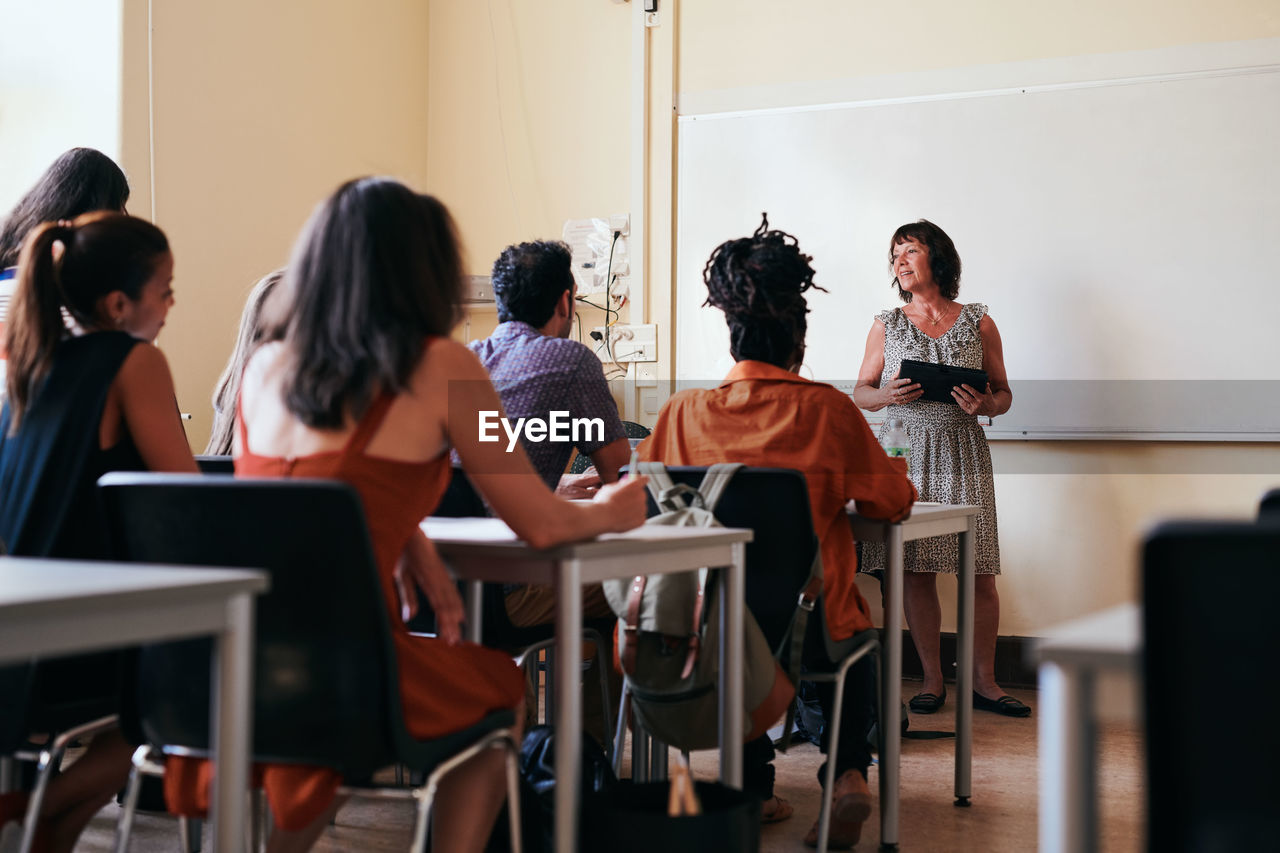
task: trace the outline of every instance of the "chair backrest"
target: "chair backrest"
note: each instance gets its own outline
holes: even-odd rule
[[[1147,735],[1148,850],[1154,851],[1214,851],[1271,849],[1280,835],[1280,773],[1280,739],[1271,732],[1268,711],[1280,703],[1280,687],[1270,669],[1280,651],[1280,634],[1275,628],[1276,601],[1280,599],[1280,525],[1218,522],[1170,522],[1151,531],[1143,548],[1144,683]]]
[[[231,455],[197,455],[195,459],[201,472],[207,474],[234,474],[234,461]]]
[[[390,763],[401,724],[395,659],[388,620],[360,498],[350,486],[336,481],[280,479],[240,479],[226,476],[116,473],[101,478],[100,485],[117,559],[150,563],[255,568],[270,572],[271,589],[256,601],[254,669],[254,758],[331,766],[350,776],[361,776]],[[141,656],[135,693],[142,731],[152,743],[201,751],[208,749],[209,642],[188,641],[148,647]]]
[[[1259,521],[1270,522],[1275,521],[1280,523],[1280,488],[1275,488],[1268,491],[1260,501],[1258,517]]]
[[[773,649],[784,637],[794,614],[799,593],[806,583],[818,544],[813,525],[806,482],[799,470],[745,467],[735,473],[715,510],[716,518],[726,527],[750,528],[755,536],[746,547],[746,603]],[[707,469],[699,466],[667,466],[666,470],[676,484],[698,485]],[[658,512],[650,496],[648,507],[651,516]]]
[[[451,470],[451,479],[437,507],[431,514],[440,517],[485,517],[489,515],[486,505],[461,467],[455,464]]]

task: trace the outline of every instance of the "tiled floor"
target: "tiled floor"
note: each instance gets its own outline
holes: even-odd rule
[[[903,741],[900,842],[902,851],[971,851],[975,852],[1035,850],[1037,826],[1037,715],[1022,720],[975,712],[972,808],[963,809],[952,806],[953,739]],[[1142,741],[1133,725],[1109,723],[1102,728],[1100,756],[1101,850],[1110,853],[1143,849]],[[407,850],[412,820],[411,805],[354,799],[340,812],[337,825],[326,832],[317,851],[376,851]],[[790,820],[763,828],[762,853],[805,850],[800,840],[819,813],[816,771],[821,760],[817,749],[805,744],[778,758],[776,792],[793,803],[796,813]],[[145,852],[177,850],[176,822],[164,817],[140,816],[131,850]],[[116,808],[111,804],[95,820],[76,850],[96,853],[110,851]],[[934,716],[911,716],[913,730],[954,730],[954,709],[950,703]],[[697,778],[711,778],[717,773],[715,752],[695,754],[692,765]],[[877,850],[880,836],[877,816],[866,824],[858,851]],[[1014,690],[1010,692],[1035,708],[1035,691]],[[906,682],[902,693],[908,697],[918,690],[918,684]],[[877,774],[873,766],[871,780],[874,791]]]

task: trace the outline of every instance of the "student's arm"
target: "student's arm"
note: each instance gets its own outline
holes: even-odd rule
[[[569,503],[556,497],[535,473],[519,441],[508,453],[505,432],[498,426],[499,441],[480,442],[480,412],[496,413],[491,418],[501,417],[503,410],[497,393],[477,357],[460,345],[432,347],[432,358],[438,359],[436,369],[449,376],[447,438],[457,451],[469,478],[496,513],[511,526],[515,533],[537,549],[602,533],[630,529],[643,523],[645,516],[644,478],[633,478],[603,487],[592,504]]]
[[[994,416],[1006,413],[1012,405],[1012,392],[1009,385],[1003,359],[1002,342],[997,328],[990,315],[984,315],[979,324],[979,333],[983,348],[983,369],[988,375],[988,386],[981,392],[967,384],[959,386],[959,391],[953,391],[953,395],[963,410],[970,414]]]
[[[630,458],[630,441],[623,437],[589,454],[593,465],[579,474],[567,474],[562,476],[556,488],[556,494],[566,499],[591,499],[602,485],[619,479],[619,469],[628,463]]]
[[[924,393],[919,383],[913,383],[909,377],[891,380],[881,389],[880,384],[884,363],[885,324],[876,318],[867,337],[864,355],[852,398],[859,408],[868,411],[878,411],[891,404],[904,404],[916,400]]]
[[[590,456],[602,482],[611,483],[619,479],[619,470],[629,463],[631,450],[629,440],[624,437],[609,444],[590,454]]]
[[[137,343],[124,361],[113,385],[120,402],[122,421],[149,471],[197,473],[198,469],[182,428],[173,381],[164,354],[151,343]]]
[[[870,518],[900,521],[908,516],[917,496],[916,490],[908,478],[903,460],[891,460],[881,447],[863,417],[845,398],[844,404],[849,409],[848,413],[834,420],[847,432],[836,444],[846,453],[845,464],[846,499],[855,501],[858,513]]]

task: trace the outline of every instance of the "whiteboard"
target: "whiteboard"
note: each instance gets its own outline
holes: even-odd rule
[[[899,224],[927,217],[951,234],[964,264],[959,301],[986,303],[1001,332],[1015,403],[992,427],[992,436],[1280,440],[1280,109],[1280,64],[1255,68],[857,103],[826,108],[680,117],[679,127],[675,376],[684,383],[716,382],[732,366],[723,314],[706,306],[702,268],[716,244],[752,232],[766,210],[772,226],[796,235],[829,293],[812,292],[804,374],[852,390],[874,314],[900,304],[888,273],[888,239]]]

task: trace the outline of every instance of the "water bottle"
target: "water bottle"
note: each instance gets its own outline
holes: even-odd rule
[[[887,421],[888,428],[881,441],[882,446],[889,457],[894,458],[902,458],[909,462],[910,454],[909,437],[903,422],[901,418],[892,418]]]

